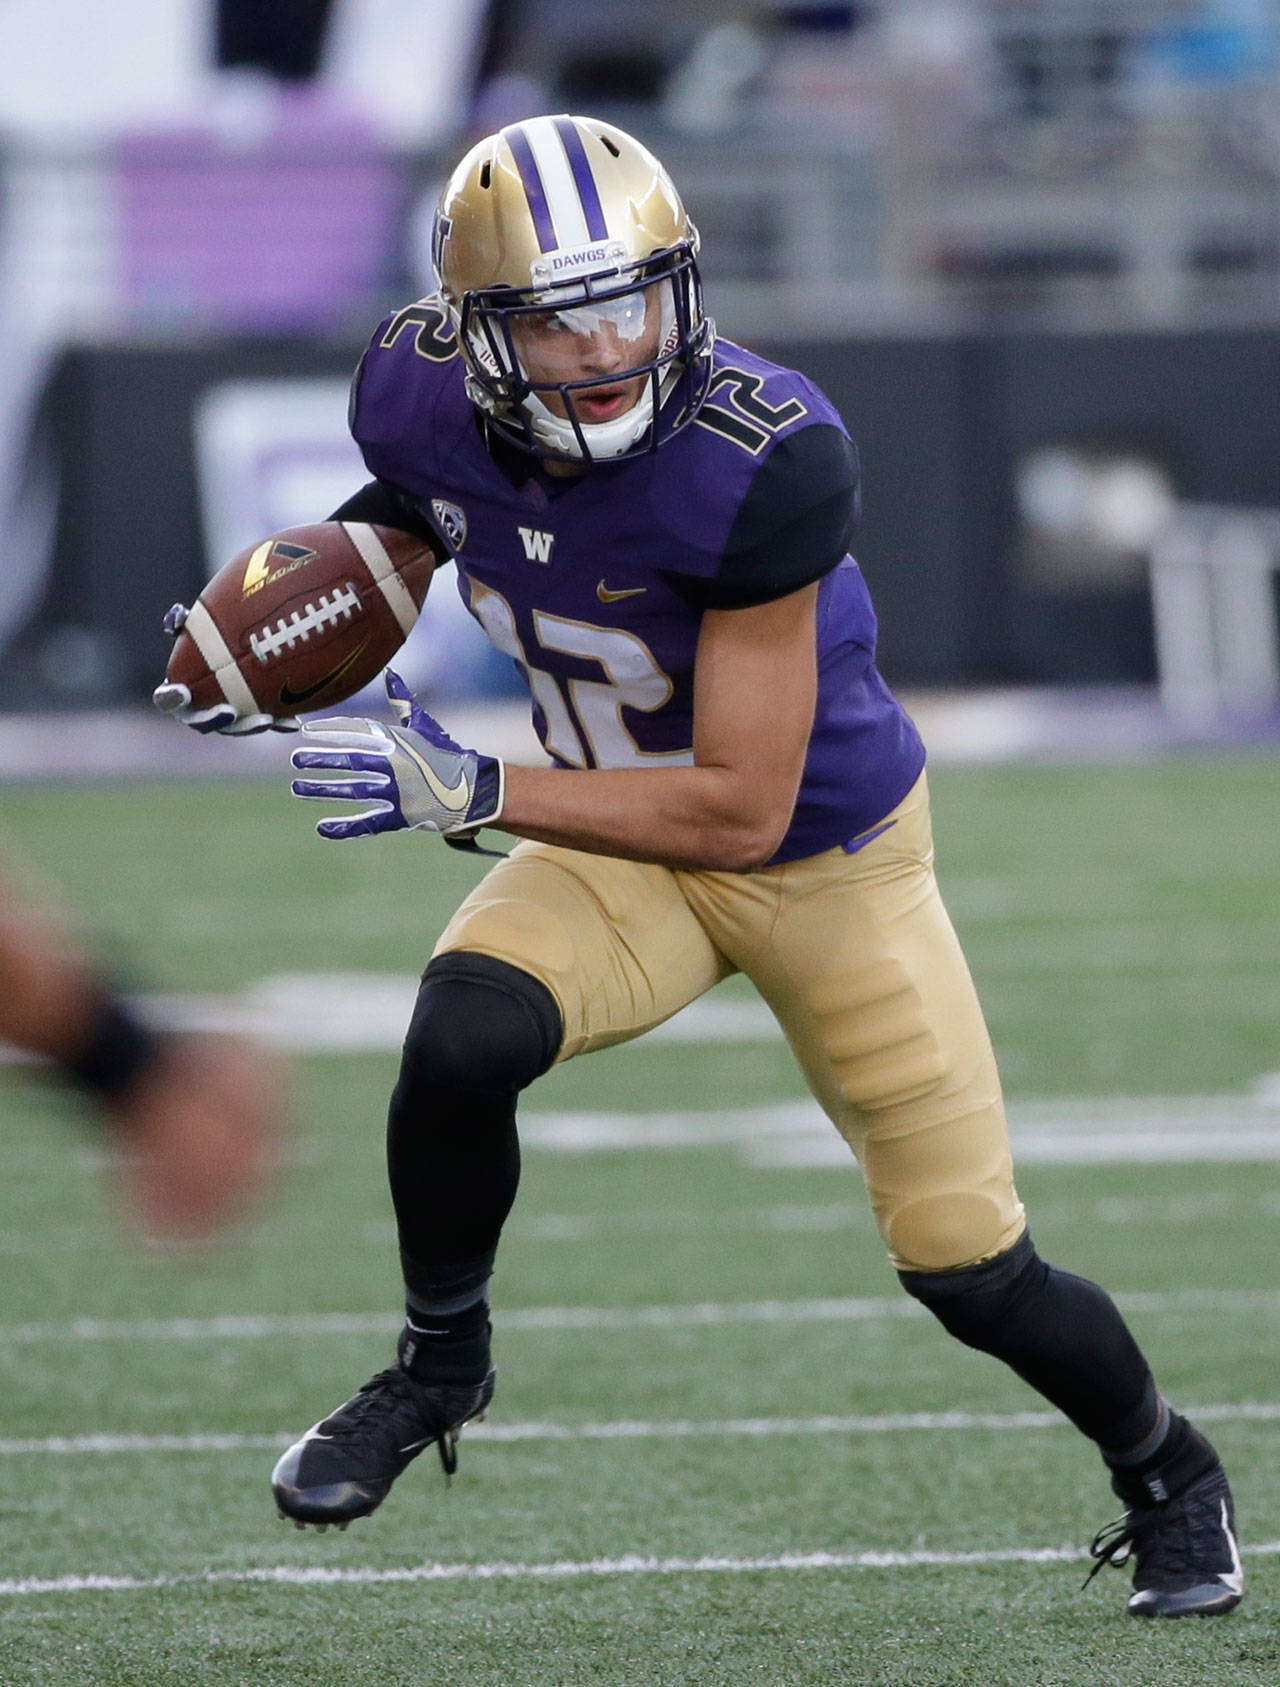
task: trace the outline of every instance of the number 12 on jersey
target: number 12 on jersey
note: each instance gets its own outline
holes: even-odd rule
[[[692,764],[692,749],[669,752],[644,752],[624,724],[623,707],[649,713],[662,708],[673,694],[674,686],[641,639],[622,629],[604,628],[534,610],[533,631],[540,650],[597,664],[605,677],[601,680],[561,677],[534,662],[520,637],[514,611],[503,595],[473,579],[470,583],[470,607],[494,645],[520,665],[545,723],[543,745],[554,758],[578,768],[633,768]]]

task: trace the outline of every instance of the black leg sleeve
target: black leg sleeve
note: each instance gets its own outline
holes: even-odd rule
[[[435,959],[425,971],[404,1047],[399,1078],[391,1099],[388,1124],[388,1169],[399,1234],[402,1267],[410,1303],[444,1314],[477,1302],[491,1271],[500,1230],[514,1200],[521,1167],[515,1113],[518,1092],[553,1063],[562,1039],[561,1013],[551,993],[528,973],[488,957],[460,950]]]
[[[1110,1297],[1094,1283],[1046,1264],[1038,1255],[1027,1234],[1010,1249],[983,1264],[940,1273],[900,1272],[903,1287],[932,1311],[950,1333],[969,1346],[1000,1358],[1108,1454],[1124,1454],[1147,1439],[1159,1420],[1161,1408],[1150,1368]]]

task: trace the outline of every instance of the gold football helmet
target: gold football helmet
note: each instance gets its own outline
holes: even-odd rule
[[[640,143],[619,129],[595,119],[559,115],[515,123],[475,145],[458,166],[443,191],[434,226],[433,257],[467,368],[467,391],[497,434],[539,457],[585,462],[614,461],[654,450],[693,419],[706,396],[715,326],[704,312],[696,256],[699,236],[663,166]],[[521,320],[535,315],[582,336],[611,324],[621,342],[646,339],[633,367],[588,379],[532,379],[517,349]],[[645,376],[637,401],[620,415],[594,422],[581,419],[573,395]],[[558,394],[562,416],[544,401]]]

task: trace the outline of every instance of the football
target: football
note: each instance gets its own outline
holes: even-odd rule
[[[242,716],[258,711],[277,718],[331,707],[347,699],[377,676],[403,643],[421,611],[437,556],[420,538],[400,530],[360,522],[330,521],[288,528],[242,551],[214,575],[191,609],[172,646],[165,682],[187,686],[196,710],[231,703]]]

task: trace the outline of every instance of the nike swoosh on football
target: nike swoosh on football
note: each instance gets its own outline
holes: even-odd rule
[[[416,765],[426,781],[431,792],[441,806],[454,813],[463,813],[468,805],[469,793],[465,773],[460,773],[457,784],[451,788],[445,785],[430,764],[401,736],[398,741],[403,751]]]
[[[340,679],[363,654],[368,643],[366,639],[314,685],[295,691],[286,681],[281,687],[279,697],[283,707],[298,707]]]
[[[597,598],[603,603],[612,603],[631,596],[644,594],[648,588],[638,588],[608,589],[603,578],[598,583],[596,590]]]

